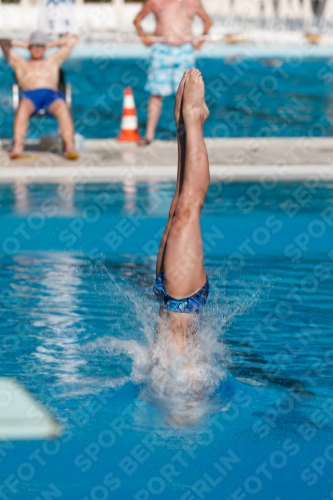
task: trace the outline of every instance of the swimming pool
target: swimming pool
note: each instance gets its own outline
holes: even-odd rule
[[[260,500],[333,499],[333,472],[332,323],[333,248],[332,209],[333,185],[311,182],[302,184],[281,184],[272,189],[256,184],[211,184],[202,219],[207,271],[213,288],[199,329],[202,348],[207,357],[206,373],[195,373],[196,379],[208,393],[180,402],[181,386],[170,386],[167,372],[152,370],[150,353],[158,307],[151,290],[156,249],[174,187],[170,184],[57,185],[25,186],[0,186],[0,275],[1,291],[0,376],[14,376],[47,405],[64,427],[64,435],[56,441],[0,443],[0,498],[24,500],[63,498],[83,500],[118,499],[256,499]],[[155,385],[149,373],[156,375],[159,386]]]
[[[332,64],[329,58],[310,58],[294,51],[284,58],[265,59],[264,57],[252,58],[239,55],[211,59],[207,58],[198,59],[197,66],[202,72],[206,85],[206,98],[211,114],[205,126],[206,137],[291,136],[331,136],[333,131],[330,114],[332,107]],[[119,131],[123,94],[125,86],[131,86],[134,92],[138,113],[140,133],[144,134],[148,94],[144,91],[147,69],[147,59],[106,59],[98,55],[104,52],[100,51],[94,59],[69,59],[64,66],[68,79],[73,85],[73,111],[76,130],[88,138],[101,138],[116,137]],[[13,117],[10,92],[13,81],[13,73],[4,62],[1,70],[0,109],[0,137],[11,138]],[[157,132],[157,138],[168,139],[176,136],[173,115],[173,97],[165,99],[162,115]],[[39,119],[31,123],[29,135],[30,139],[56,130],[55,120]],[[252,48],[247,52],[251,54]]]

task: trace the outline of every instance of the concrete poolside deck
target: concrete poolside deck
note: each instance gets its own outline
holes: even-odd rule
[[[28,144],[25,159],[10,161],[8,157],[9,141],[2,141],[0,149],[0,183],[9,183],[19,181],[34,183],[54,183],[66,181],[78,182],[123,182],[127,180],[140,181],[172,181],[176,179],[177,149],[177,142],[156,141],[148,147],[140,148],[135,144],[123,143],[111,140],[86,140],[84,146],[85,151],[76,162],[65,160],[60,154],[38,151],[38,144]],[[245,181],[258,181],[270,183],[277,181],[299,181],[312,179],[326,181],[333,181],[333,139],[329,138],[256,138],[206,139],[207,148],[209,153],[212,179],[228,182]]]

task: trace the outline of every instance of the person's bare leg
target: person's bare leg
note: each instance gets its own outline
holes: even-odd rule
[[[182,298],[190,296],[197,292],[205,283],[206,279],[203,263],[203,249],[200,222],[200,213],[209,185],[210,178],[208,157],[203,135],[203,125],[209,114],[204,98],[204,83],[198,70],[192,69],[187,77],[184,89],[182,110],[186,133],[186,147],[183,177],[180,181],[180,193],[166,242],[163,262],[164,278],[164,287],[168,294],[175,298]]]
[[[183,160],[185,149],[185,131],[184,122],[181,110],[185,82],[189,72],[185,71],[177,91],[175,99],[174,115],[177,129],[178,155],[177,181],[174,195],[170,207],[168,221],[162,237],[157,258],[156,267],[156,275],[164,272],[163,267],[163,261],[166,243],[169,232],[178,201],[180,190],[181,182],[183,178],[183,174],[184,160]]]
[[[65,151],[64,155],[65,157],[71,154],[77,154],[75,149],[74,142],[74,131],[72,118],[69,111],[65,101],[61,99],[57,99],[49,106],[48,110],[51,114],[57,118],[59,124],[60,132],[65,144]]]
[[[29,99],[21,99],[15,116],[14,125],[14,142],[12,150],[9,155],[12,160],[18,157],[23,155],[24,149],[24,141],[26,133],[28,127],[29,119],[35,110],[33,102]]]
[[[148,118],[147,122],[145,139],[140,142],[139,141],[139,145],[143,145],[148,144],[154,140],[156,128],[159,120],[162,108],[163,98],[162,96],[155,95],[151,95],[149,99],[148,106]]]

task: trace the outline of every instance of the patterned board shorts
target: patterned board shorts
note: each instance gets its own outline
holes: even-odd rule
[[[151,59],[148,71],[148,79],[145,88],[146,91],[153,95],[164,96],[168,96],[173,94],[177,91],[179,84],[184,72],[195,65],[195,50],[190,43],[186,43],[180,46],[174,46],[163,43],[157,43],[152,46]]]
[[[208,277],[206,277],[206,282],[202,288],[192,296],[180,299],[176,299],[167,294],[165,290],[163,280],[164,276],[161,272],[156,278],[153,288],[156,298],[160,305],[169,311],[177,313],[199,314],[206,303],[209,293],[209,286]]]

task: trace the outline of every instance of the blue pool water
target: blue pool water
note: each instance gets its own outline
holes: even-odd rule
[[[211,137],[270,136],[332,136],[332,126],[330,113],[333,98],[332,91],[333,77],[331,60],[323,58],[303,58],[294,54],[283,59],[270,61],[263,58],[253,59],[245,59],[240,56],[215,59],[202,58],[197,61],[198,68],[202,71],[206,84],[206,96],[211,115],[205,126],[205,135]],[[97,54],[94,59],[69,59],[64,66],[67,74],[67,80],[73,84],[73,112],[76,130],[88,138],[117,137],[119,130],[124,86],[131,86],[134,92],[138,113],[140,133],[144,134],[148,94],[144,90],[148,62],[144,59],[103,59]],[[13,73],[5,62],[1,61],[0,72],[1,78],[0,101],[0,137],[11,138],[13,117],[11,102],[11,85],[13,81]],[[167,97],[165,102],[156,137],[167,139],[176,135],[173,117],[173,97]],[[31,123],[29,135],[32,138],[57,130],[54,120],[38,119]]]
[[[207,272],[213,288],[199,327],[199,355],[194,348],[189,381],[174,358],[171,363],[164,344],[153,345],[158,306],[151,291],[157,242],[166,219],[173,184],[125,184],[114,185],[0,186],[0,376],[14,376],[47,406],[64,427],[63,437],[55,441],[0,442],[0,498],[27,500],[62,498],[79,500],[130,499],[293,500],[298,499],[325,500],[333,498],[332,294],[333,248],[332,209],[333,185],[313,183],[282,184],[270,190],[258,184],[212,184],[202,216]],[[161,363],[152,364],[158,355]]]

